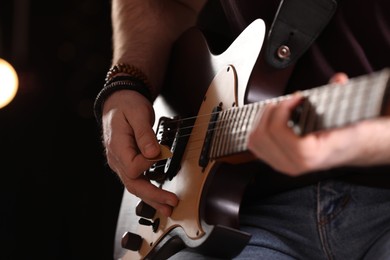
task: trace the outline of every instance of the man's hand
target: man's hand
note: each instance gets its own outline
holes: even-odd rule
[[[309,172],[327,169],[340,166],[365,166],[390,163],[390,134],[388,130],[390,126],[390,119],[385,117],[364,121],[344,127],[330,130],[317,132],[306,135],[302,137],[295,134],[287,123],[293,110],[299,103],[302,97],[297,93],[292,98],[279,103],[268,105],[258,116],[257,122],[249,136],[248,147],[257,157],[267,163],[276,170],[292,176],[297,176]],[[341,83],[345,83],[348,79],[345,74],[340,73],[335,75],[330,82]]]
[[[152,127],[154,119],[154,112],[152,106],[149,101],[140,94],[134,91],[122,90],[114,93],[105,101],[103,112],[103,140],[106,151],[106,155],[108,163],[111,169],[117,173],[127,190],[168,217],[172,212],[172,207],[176,206],[178,202],[178,198],[175,194],[162,190],[151,183],[143,174],[152,164],[147,158],[153,158],[159,155],[160,149]]]

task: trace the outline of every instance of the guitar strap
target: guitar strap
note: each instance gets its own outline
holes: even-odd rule
[[[281,0],[276,14],[271,27],[267,36],[267,45],[265,51],[264,57],[268,64],[275,68],[282,69],[296,62],[309,47],[326,26],[335,12],[337,7],[337,0]]]
[[[252,79],[249,83],[245,97],[245,103],[250,103],[285,94],[285,89],[289,79],[294,69],[294,65],[300,57],[304,54],[330,21],[337,8],[337,3],[342,0],[280,0],[274,17],[266,17],[272,22],[265,39],[263,49],[260,54],[259,61],[256,65],[252,74]],[[268,15],[266,10],[273,8],[273,4],[266,1],[242,0],[221,0],[220,2],[227,17],[232,17],[228,20],[234,34],[240,33],[248,24],[253,19],[261,18]]]

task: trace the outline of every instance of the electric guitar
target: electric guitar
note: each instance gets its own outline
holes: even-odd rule
[[[193,30],[185,35],[173,53],[173,64],[170,68],[167,81],[169,85],[167,92],[174,89],[178,90],[175,101],[188,109],[184,109],[184,114],[192,115],[194,106],[198,111],[192,117],[161,117],[156,128],[156,135],[161,145],[170,149],[172,156],[158,161],[144,174],[158,186],[175,193],[181,200],[170,217],[164,217],[142,201],[135,205],[136,198],[125,192],[117,227],[116,258],[125,259],[165,259],[182,248],[189,247],[212,256],[227,258],[232,258],[242,250],[250,239],[250,234],[240,231],[238,217],[242,196],[253,175],[232,171],[235,165],[254,160],[247,148],[248,136],[257,114],[268,104],[288,99],[290,95],[279,95],[270,88],[264,92],[258,102],[248,103],[243,102],[248,98],[247,85],[258,84],[254,72],[262,66],[258,61],[265,33],[265,27],[262,20],[256,20],[246,28],[224,53],[215,55],[210,52],[204,39],[199,31]],[[388,114],[388,103],[390,70],[386,69],[381,71],[349,80],[347,84],[342,86],[326,85],[303,91],[303,102],[293,113],[289,125],[300,136],[316,131],[344,126],[355,122]],[[201,96],[180,100],[181,93],[196,87],[204,90]]]

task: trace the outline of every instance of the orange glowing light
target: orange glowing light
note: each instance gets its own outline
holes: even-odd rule
[[[18,77],[16,72],[12,65],[6,61],[0,58],[0,109],[4,107],[10,103],[14,98],[17,92],[18,88]]]

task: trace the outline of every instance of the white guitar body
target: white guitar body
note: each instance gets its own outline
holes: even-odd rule
[[[242,250],[249,240],[250,235],[239,230],[239,211],[244,192],[251,179],[251,174],[242,162],[247,162],[253,159],[247,151],[246,141],[256,114],[270,102],[281,102],[292,95],[281,96],[281,87],[286,82],[264,65],[259,57],[265,33],[264,23],[260,20],[256,20],[246,28],[224,53],[217,55],[211,54],[204,40],[198,31],[190,31],[189,37],[183,37],[189,45],[176,45],[166,84],[165,93],[168,99],[181,103],[184,111],[188,111],[195,120],[190,126],[182,125],[175,130],[175,141],[181,138],[187,141],[174,143],[170,147],[173,154],[172,160],[164,165],[163,178],[156,179],[159,187],[174,193],[179,197],[179,203],[169,218],[156,213],[135,215],[138,200],[129,193],[124,193],[117,229],[115,245],[115,259],[165,259],[184,247],[192,248],[207,255],[225,258],[232,258]],[[342,87],[336,87],[332,84],[301,91],[304,98],[299,106],[293,112],[290,121],[293,130],[300,135],[347,125],[355,122],[389,114],[390,78],[390,68],[351,79]],[[158,116],[168,116],[175,113],[163,108],[168,108],[161,97],[154,104]],[[157,172],[149,170],[145,175],[151,178]],[[183,124],[188,118],[175,121]],[[180,132],[185,129],[191,129],[189,133]],[[191,92],[201,89],[200,94]],[[120,248],[121,244],[131,250]],[[238,162],[240,170],[235,167]],[[198,109],[192,112],[195,105]]]
[[[237,247],[243,247],[251,235],[242,233],[230,227],[206,223],[201,212],[204,188],[208,181],[214,173],[217,161],[210,161],[205,168],[199,166],[199,159],[213,108],[219,105],[224,109],[243,105],[246,88],[251,74],[260,53],[265,33],[265,26],[262,20],[256,20],[243,32],[225,52],[217,56],[209,54],[212,71],[215,76],[208,88],[200,107],[196,121],[181,161],[181,167],[176,176],[170,181],[165,181],[161,188],[174,192],[181,200],[169,218],[162,216],[157,212],[153,219],[159,219],[159,225],[156,231],[152,231],[152,227],[136,223],[140,217],[135,215],[135,206],[139,200],[125,190],[119,215],[115,244],[115,259],[129,259],[160,258],[154,255],[159,250],[173,237],[179,237],[187,247],[199,248],[203,251],[209,252],[207,242],[212,234],[217,229],[223,229],[219,236],[229,233],[237,233],[229,236],[242,237],[242,242]],[[121,248],[121,242],[123,233],[129,231],[142,236],[143,241],[139,250],[133,251]],[[159,97],[154,105],[157,116],[171,116],[174,111],[163,109],[167,107],[163,98]],[[233,212],[238,213],[239,205],[233,205]],[[225,251],[227,246],[226,241],[219,241],[225,245]],[[236,249],[233,254],[239,253],[240,249]],[[220,251],[217,247],[212,250]]]

